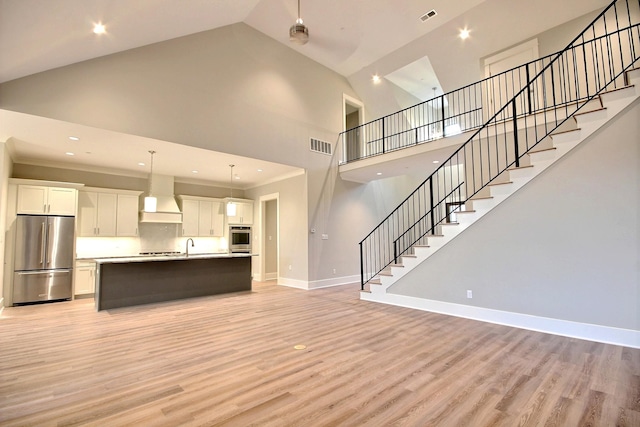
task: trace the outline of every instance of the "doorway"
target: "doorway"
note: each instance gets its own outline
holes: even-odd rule
[[[260,273],[261,281],[265,281],[278,280],[279,276],[279,196],[277,193],[260,197],[261,226]]]
[[[343,131],[357,128],[364,123],[364,105],[358,100],[343,93]],[[365,149],[362,145],[363,137],[363,129],[357,129],[343,134],[342,145],[343,154],[342,158],[343,162],[359,159],[367,154]]]
[[[539,58],[538,45],[537,39],[534,39],[486,58],[484,61],[484,66],[485,78],[492,77],[535,60]],[[490,86],[484,91],[487,94],[484,100],[485,121],[506,104],[526,83],[525,73],[520,73],[518,81],[510,76],[498,77],[496,81],[491,80]],[[505,112],[497,119],[502,120],[508,118],[510,113]]]

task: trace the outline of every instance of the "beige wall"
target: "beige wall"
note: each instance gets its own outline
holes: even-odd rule
[[[244,24],[240,23],[75,64],[1,84],[0,107],[11,110],[208,149],[304,167],[309,163],[308,137],[332,141],[342,129],[342,94],[358,98],[345,78]]]
[[[640,124],[640,101],[636,100],[634,104],[524,187],[407,275],[403,280],[390,288],[391,293],[433,300],[555,319],[633,330],[640,330],[640,213]],[[473,300],[466,299],[466,290],[473,290]],[[452,258],[465,261],[452,264]]]
[[[307,175],[303,174],[289,179],[247,190],[245,194],[247,198],[254,200],[255,212],[259,211],[259,201],[261,197],[266,196],[277,195],[278,199],[280,216],[279,217],[279,238],[280,256],[278,268],[279,272],[279,279],[282,284],[306,288],[309,278],[308,254],[307,215]],[[258,221],[254,221],[253,230],[255,247],[261,248],[262,224]],[[261,261],[260,255],[252,262],[254,277],[258,272]],[[259,214],[254,216],[255,220],[260,218]]]

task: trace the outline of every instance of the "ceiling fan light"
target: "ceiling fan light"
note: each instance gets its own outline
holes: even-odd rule
[[[303,45],[307,43],[309,38],[309,34],[308,29],[305,25],[301,23],[301,19],[298,20],[300,21],[290,27],[289,33],[290,37],[290,41],[297,44]]]

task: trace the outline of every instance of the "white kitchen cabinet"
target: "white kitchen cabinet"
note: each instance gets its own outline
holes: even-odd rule
[[[182,236],[187,237],[218,237],[224,235],[224,215],[223,211],[224,205],[221,200],[192,196],[178,196],[181,203],[183,218]]]
[[[199,201],[199,236],[214,236],[218,237],[224,235],[224,222],[223,203],[218,201]]]
[[[96,263],[92,261],[77,261],[76,263],[74,275],[74,295],[81,295],[94,294],[95,290],[95,285]]]
[[[76,216],[76,210],[77,190],[73,188],[50,187],[46,186],[30,185],[18,185],[18,193],[17,214],[43,214]]]
[[[138,236],[138,227],[139,191],[111,189],[87,187],[79,192],[78,199],[78,237],[134,237]]]
[[[253,225],[253,201],[249,200],[232,200],[236,205],[236,215],[233,216],[227,215],[227,223],[230,225]],[[226,211],[226,203],[230,200],[225,200],[225,213]]]
[[[84,237],[111,237],[116,236],[117,204],[117,194],[89,191],[80,191],[78,198],[79,210],[78,231],[78,235]]]
[[[138,222],[139,200],[139,195],[135,194],[117,194],[116,223],[116,235],[120,237],[133,237],[138,236]]]
[[[191,199],[181,199],[181,207],[183,216],[182,231],[182,236],[189,237],[195,237],[199,236],[199,201]]]

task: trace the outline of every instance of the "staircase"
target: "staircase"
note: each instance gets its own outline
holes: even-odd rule
[[[389,287],[538,175],[612,119],[640,96],[640,69],[636,68],[640,62],[640,0],[616,0],[611,3],[589,26],[555,57],[479,129],[360,243],[362,287],[361,298],[380,301]]]
[[[518,167],[511,167],[501,173],[495,181],[485,187],[455,211],[455,221],[442,223],[437,228],[438,232],[428,236],[422,245],[412,245],[412,253],[400,256],[398,262],[389,265],[368,282],[368,289],[362,289],[361,299],[371,299],[368,294],[385,294],[387,289],[415,267],[424,261],[505,200],[586,139],[640,97],[640,69],[634,69],[626,72],[627,86],[610,91],[602,92],[586,106],[585,110],[571,116],[571,120],[564,123],[562,128],[546,137],[535,150],[529,151]]]

